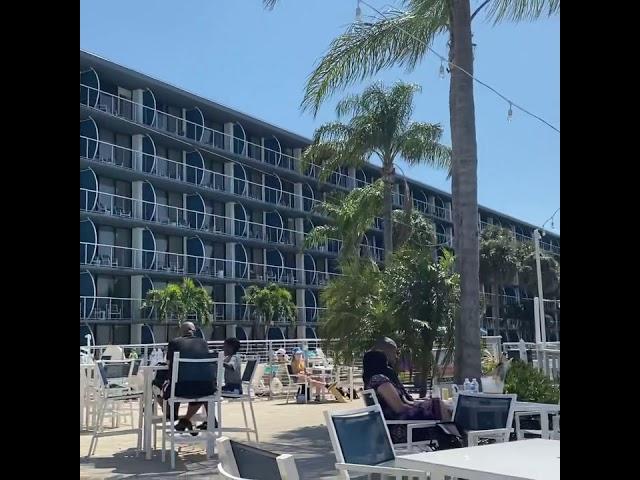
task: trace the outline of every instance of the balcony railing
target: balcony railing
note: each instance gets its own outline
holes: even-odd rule
[[[181,276],[186,275],[199,276],[222,279],[227,279],[277,283],[292,286],[323,286],[331,278],[339,274],[335,273],[314,271],[287,266],[283,266],[216,258],[179,253],[158,251],[86,242],[80,242],[80,266],[116,269],[139,270],[147,272],[161,272]],[[305,282],[305,276],[307,272],[311,272],[316,281],[310,285]]]
[[[451,213],[449,209],[431,204],[419,199],[414,198],[413,201],[414,208],[419,211],[425,215],[434,217],[446,220],[451,222]],[[402,206],[404,203],[404,195],[400,195],[402,202]]]
[[[132,299],[128,298],[100,297],[86,297],[80,296],[80,318],[83,320],[108,320],[113,321],[126,320],[132,318]]]
[[[236,151],[235,145],[247,145],[246,157],[289,171],[301,173],[300,160],[293,156],[263,146],[185,119],[103,91],[87,85],[80,84],[81,92],[81,103],[89,107],[94,108],[88,101],[95,96],[88,93],[97,94],[98,98],[96,109],[150,127],[167,132],[180,137],[188,138],[192,141],[228,153],[233,153],[225,146],[229,145]],[[331,176],[328,183],[341,187],[348,188],[350,177],[336,171]],[[317,178],[316,172],[320,171],[322,167],[312,164],[308,170],[311,177]]]
[[[90,160],[113,165],[124,169],[137,171],[151,176],[169,179],[215,191],[223,192],[236,196],[248,198],[272,205],[311,212],[315,209],[319,201],[309,197],[297,195],[293,193],[220,173],[186,164],[106,142],[80,135],[80,157]],[[96,143],[98,148],[94,157],[92,151]],[[200,182],[194,180],[201,178]],[[192,179],[195,181],[186,181]]]
[[[80,296],[80,320],[84,322],[96,323],[103,322],[121,322],[125,323],[144,322],[158,322],[157,312],[143,309],[144,299]],[[250,324],[254,323],[258,316],[253,305],[244,303],[231,303],[215,301],[210,314],[214,323],[220,324],[231,323]],[[301,319],[308,324],[320,321],[326,309],[322,307],[297,307],[297,313],[296,323]],[[166,320],[170,324],[178,319],[169,316]]]
[[[204,232],[264,242],[277,245],[303,246],[304,240],[309,234],[282,227],[273,226],[247,220],[239,220],[220,215],[201,212],[185,208],[172,206],[84,188],[80,188],[81,201],[80,206],[80,211],[97,213],[114,217],[139,220],[200,232]],[[329,246],[333,241],[341,245],[340,240],[330,239],[322,246],[307,250],[330,251]]]

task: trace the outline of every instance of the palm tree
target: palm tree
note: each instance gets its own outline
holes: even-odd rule
[[[493,294],[492,303],[494,311],[494,316],[499,320],[501,317],[501,296],[499,292],[499,287],[513,281],[518,269],[519,265],[517,244],[511,232],[507,229],[491,225],[483,230],[481,234],[479,253],[480,257],[479,266],[479,274],[482,282],[491,285],[491,289]]]
[[[471,13],[470,0],[405,0],[406,11],[394,11],[371,22],[353,23],[345,33],[333,40],[328,51],[320,61],[308,79],[302,107],[316,113],[322,102],[336,91],[394,65],[404,66],[410,71],[423,59],[435,38],[442,34],[448,35],[448,61],[460,68],[451,67],[449,100],[452,149],[452,195],[456,258],[456,267],[461,277],[461,310],[456,326],[456,380],[481,376],[481,349],[479,331],[479,256],[477,188],[477,154],[473,81],[461,69],[473,75],[472,21],[483,9],[486,19],[496,24],[508,20],[516,22],[559,14],[560,0],[485,0]],[[266,8],[272,8],[279,0],[262,0]]]
[[[185,320],[189,314],[195,314],[203,326],[211,322],[211,311],[214,303],[211,297],[203,287],[196,286],[193,280],[189,278],[184,278],[182,284],[168,284],[164,289],[160,290],[153,289],[148,292],[145,299],[142,304],[141,309],[152,307],[157,311],[158,319],[164,321],[170,317],[176,317],[180,325]]]
[[[376,218],[380,216],[383,205],[383,183],[380,179],[364,187],[354,189],[345,195],[337,195],[329,198],[318,207],[333,223],[314,227],[305,240],[305,247],[312,248],[324,245],[329,238],[341,240],[342,244],[339,256],[339,260],[349,260],[359,257],[363,238]],[[404,209],[393,211],[393,243],[395,251],[408,242],[417,247],[433,247],[436,241],[435,225],[431,220],[411,208],[406,201]]]
[[[528,291],[536,296],[538,295],[537,284],[537,278],[534,246],[529,243],[521,243],[517,252],[519,259],[519,279]],[[541,277],[543,293],[545,297],[554,297],[559,298],[560,282],[560,264],[553,256],[549,255],[544,252],[540,252]]]
[[[273,325],[276,320],[295,322],[296,316],[296,307],[291,294],[288,290],[272,283],[263,288],[253,285],[248,287],[242,301],[254,306],[255,312],[262,321],[264,328],[265,339],[267,338],[269,327]]]
[[[394,163],[398,155],[411,165],[427,164],[437,168],[448,168],[450,164],[450,148],[439,143],[442,135],[442,127],[438,124],[411,121],[414,93],[421,91],[418,85],[399,82],[390,87],[386,87],[379,81],[367,87],[361,94],[350,95],[339,102],[336,107],[337,121],[323,124],[315,131],[313,144],[305,151],[303,158],[303,166],[312,163],[321,167],[320,179],[325,180],[340,166],[361,167],[375,155],[382,163],[384,240],[385,252],[385,262],[388,262],[393,251],[392,198],[393,186],[395,182]],[[350,119],[346,124],[338,121],[347,115]],[[405,201],[411,201],[407,194]]]
[[[354,189],[345,195],[337,195],[329,197],[326,201],[320,204],[317,208],[331,220],[331,224],[321,225],[314,227],[305,240],[305,247],[311,248],[323,245],[330,239],[337,239],[341,241],[340,258],[350,258],[359,256],[360,246],[366,233],[370,228],[376,217],[380,215],[383,205],[383,184],[380,180],[364,187]]]

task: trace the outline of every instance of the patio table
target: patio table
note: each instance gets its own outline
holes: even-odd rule
[[[396,456],[396,465],[400,467],[428,472],[432,480],[444,480],[445,476],[473,480],[560,480],[560,444],[559,440],[534,439],[513,442],[501,443],[440,451]]]

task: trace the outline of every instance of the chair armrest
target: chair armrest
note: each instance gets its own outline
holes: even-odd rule
[[[420,480],[427,480],[427,473],[422,471],[399,468],[376,466],[372,466],[356,464],[342,463],[336,463],[335,466],[338,471],[342,470],[366,473],[378,473],[384,475],[391,475],[401,479],[404,475],[410,478],[416,477]]]
[[[505,428],[503,429],[481,430],[475,431],[471,431],[467,432],[467,436],[468,446],[477,446],[479,439],[494,439],[498,441],[504,442],[508,440],[508,436],[512,430],[509,428]]]

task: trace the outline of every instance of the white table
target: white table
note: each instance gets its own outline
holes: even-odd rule
[[[153,423],[154,397],[152,387],[152,383],[155,372],[162,370],[168,370],[167,365],[157,365],[153,366],[141,366],[140,369],[143,373],[144,383],[143,389],[144,395],[143,439],[143,446],[145,453],[145,458],[149,461],[152,457],[152,439],[153,431],[152,432]]]
[[[560,480],[560,442],[556,440],[533,439],[519,441],[431,452],[403,455],[396,457],[395,464],[400,467],[418,470],[430,473],[432,480],[444,480],[445,476],[457,477],[472,480]]]

